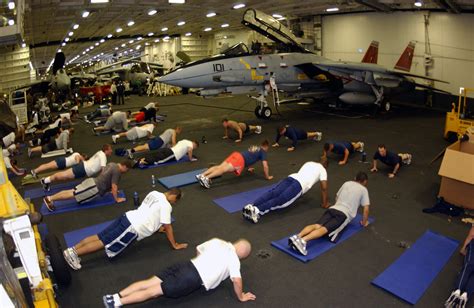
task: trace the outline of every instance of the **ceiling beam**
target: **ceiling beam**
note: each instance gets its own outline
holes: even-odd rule
[[[434,0],[435,3],[441,8],[449,12],[458,14],[461,13],[461,9],[457,3],[453,0]]]
[[[391,10],[392,9],[388,6],[375,0],[355,0],[356,3],[360,4],[380,12],[390,12]]]

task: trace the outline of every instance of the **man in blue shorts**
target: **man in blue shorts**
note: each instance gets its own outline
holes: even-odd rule
[[[290,152],[295,150],[298,140],[309,140],[311,139],[319,142],[322,138],[322,132],[314,132],[312,131],[308,132],[302,129],[293,127],[288,125],[277,128],[277,134],[275,142],[272,146],[275,147],[279,147],[279,141],[281,137],[285,137],[292,140],[292,145],[286,150]]]
[[[52,161],[41,165],[34,169],[31,169],[31,175],[35,178],[37,178],[37,174],[47,171],[52,170],[64,170],[71,167],[76,165],[83,161],[87,160],[87,155],[81,154],[76,152],[67,157],[59,157]]]
[[[398,172],[402,164],[410,165],[412,160],[412,155],[408,153],[401,153],[397,154],[393,152],[387,150],[385,144],[378,145],[378,149],[373,158],[373,165],[370,172],[378,172],[377,164],[377,160],[379,160],[383,163],[393,169],[388,175],[389,178],[394,178]]]
[[[178,188],[174,188],[164,193],[161,193],[157,191],[153,191],[148,194],[137,209],[128,211],[113,222],[101,232],[95,235],[90,236],[82,240],[77,244],[64,250],[63,254],[68,264],[75,270],[81,269],[81,261],[80,257],[104,249],[107,257],[114,258],[137,239],[139,241],[152,235],[156,232],[163,226],[168,240],[173,248],[177,250],[186,248],[187,244],[183,243],[179,244],[175,241],[173,229],[171,223],[172,204],[175,204],[181,197],[181,192]]]
[[[330,152],[334,153],[342,156],[342,160],[339,161],[339,165],[343,165],[347,163],[350,154],[354,153],[355,151],[360,152],[364,152],[364,143],[360,141],[355,142],[343,141],[331,141],[324,144],[323,151],[323,157],[327,157]]]

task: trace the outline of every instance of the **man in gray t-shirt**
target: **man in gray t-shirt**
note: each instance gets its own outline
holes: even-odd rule
[[[356,216],[359,206],[364,207],[363,218],[360,224],[364,227],[368,226],[369,208],[370,202],[367,187],[368,179],[367,174],[363,172],[359,172],[354,181],[348,181],[343,184],[336,195],[336,204],[325,211],[321,218],[314,224],[306,226],[300,233],[289,238],[289,246],[304,255],[308,255],[306,248],[307,242],[322,237],[335,231],[340,228],[342,228]]]
[[[88,178],[82,182],[73,189],[61,191],[51,196],[47,196],[42,200],[50,212],[55,210],[54,202],[60,200],[75,199],[76,202],[81,205],[90,201],[99,196],[103,196],[110,191],[115,201],[118,203],[125,201],[125,198],[118,197],[118,184],[121,178],[121,174],[127,172],[132,166],[131,161],[127,160],[120,163],[109,163],[97,178]]]
[[[122,111],[116,111],[109,116],[104,126],[100,126],[93,128],[94,133],[96,133],[104,131],[110,131],[112,130],[116,132],[127,131],[128,129],[128,117],[130,117],[131,113],[131,111],[124,112]]]

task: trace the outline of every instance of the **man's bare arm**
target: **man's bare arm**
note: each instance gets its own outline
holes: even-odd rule
[[[242,278],[232,278],[233,285],[234,289],[234,291],[237,297],[241,302],[245,302],[251,300],[255,300],[256,298],[257,297],[253,294],[249,292],[245,293],[243,291],[243,283]]]
[[[171,224],[165,224],[164,227],[165,232],[168,240],[172,247],[176,250],[187,248],[188,244],[182,243],[184,244],[179,244],[175,241],[173,228]]]

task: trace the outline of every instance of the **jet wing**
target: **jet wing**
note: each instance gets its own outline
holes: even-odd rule
[[[133,62],[133,61],[141,58],[143,56],[137,56],[125,60],[119,61],[116,62],[105,66],[95,71],[98,72],[102,72],[104,70],[108,69],[108,68],[116,66]]]
[[[410,77],[423,79],[433,81],[449,84],[449,82],[442,80],[425,76],[414,74],[403,72],[393,71],[389,71],[390,73],[402,76],[406,76]]]
[[[253,9],[247,9],[243,16],[242,24],[251,29],[273,40],[273,41],[281,43],[291,48],[292,51],[296,52],[311,53],[297,42],[296,36],[286,27],[274,18],[260,11]]]

